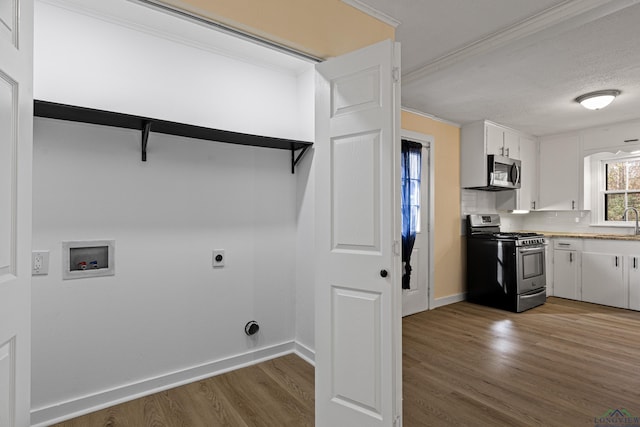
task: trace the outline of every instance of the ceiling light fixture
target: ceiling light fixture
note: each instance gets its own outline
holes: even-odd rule
[[[598,110],[603,108],[607,106],[620,94],[620,90],[601,90],[582,95],[574,99],[584,107],[591,110]]]

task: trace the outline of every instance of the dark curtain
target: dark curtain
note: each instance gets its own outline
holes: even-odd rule
[[[422,144],[402,139],[401,154],[401,180],[402,240],[402,258],[404,269],[402,279],[402,289],[410,289],[410,278],[412,269],[410,264],[411,256],[415,241],[420,208],[420,188],[421,166],[421,154]]]

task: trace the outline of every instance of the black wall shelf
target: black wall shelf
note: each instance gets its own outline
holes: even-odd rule
[[[123,128],[141,130],[141,161],[147,161],[147,149],[149,132],[153,132],[233,144],[288,150],[291,152],[291,172],[295,174],[295,167],[313,143],[309,142],[248,134],[209,128],[144,117],[45,101],[34,100],[34,116]]]

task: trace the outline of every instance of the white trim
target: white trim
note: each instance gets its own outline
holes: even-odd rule
[[[301,358],[311,365],[315,367],[315,351],[309,347],[297,341],[295,343],[295,348],[294,352],[297,356]]]
[[[402,107],[401,110],[406,112],[427,118],[431,119],[432,120],[440,122],[459,128],[463,127],[462,126],[461,124],[457,123],[444,119],[440,118],[436,116],[413,109],[406,107]]]
[[[393,27],[394,29],[398,27],[401,23],[400,21],[385,13],[359,0],[342,0],[342,2],[349,5],[374,18],[384,23]]]
[[[435,299],[434,304],[431,309],[433,309],[447,305],[463,301],[466,299],[466,292],[464,293],[454,294],[452,295]]]
[[[560,31],[590,22],[630,6],[638,2],[639,0],[620,1],[616,0],[567,0],[507,28],[496,32],[440,57],[420,68],[403,75],[403,84],[414,82],[469,58],[485,54],[514,42],[539,33],[548,37],[552,27],[561,26],[556,31]]]
[[[214,361],[150,378],[118,387],[83,396],[64,402],[32,409],[31,414],[32,427],[44,427],[83,415],[118,404],[207,378],[283,356],[294,352],[305,360],[309,361],[304,353],[312,351],[292,340]],[[305,349],[298,352],[301,348]]]
[[[591,185],[591,226],[615,227],[626,228],[634,228],[635,220],[619,221],[605,221],[605,194],[627,194],[634,191],[625,190],[609,191],[605,191],[606,175],[605,164],[610,162],[631,161],[640,159],[640,155],[629,152],[619,151],[616,154],[604,152],[592,156],[589,166],[591,171],[591,177],[590,182],[585,182],[585,185]]]

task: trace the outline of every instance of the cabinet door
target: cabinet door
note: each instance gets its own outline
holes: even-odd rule
[[[536,209],[537,187],[538,153],[538,145],[536,139],[525,137],[520,137],[520,150],[522,166],[522,170],[521,187],[519,191],[520,195],[520,209]]]
[[[578,140],[577,135],[545,138],[540,141],[539,174],[539,210],[578,210],[580,199],[579,194],[579,171]]]
[[[627,263],[626,265],[629,273],[628,275],[629,297],[629,308],[635,310],[640,310],[640,255],[632,255],[627,258]]]
[[[487,123],[485,128],[486,136],[486,150],[487,154],[491,154],[503,156],[505,155],[504,150],[504,134],[503,129],[491,124]]]
[[[520,138],[517,133],[506,130],[503,132],[504,150],[505,156],[510,158],[517,159],[521,159],[520,150]]]
[[[627,308],[628,304],[627,286],[624,281],[623,270],[623,256],[619,254],[588,252],[582,252],[582,300],[584,301],[623,308]]]
[[[496,193],[496,210],[536,210],[538,156],[537,141],[533,138],[522,136],[517,136],[522,170],[521,181],[521,188],[513,191],[501,191]]]
[[[553,286],[553,296],[577,300],[580,299],[578,281],[578,255],[577,251],[554,250]]]

